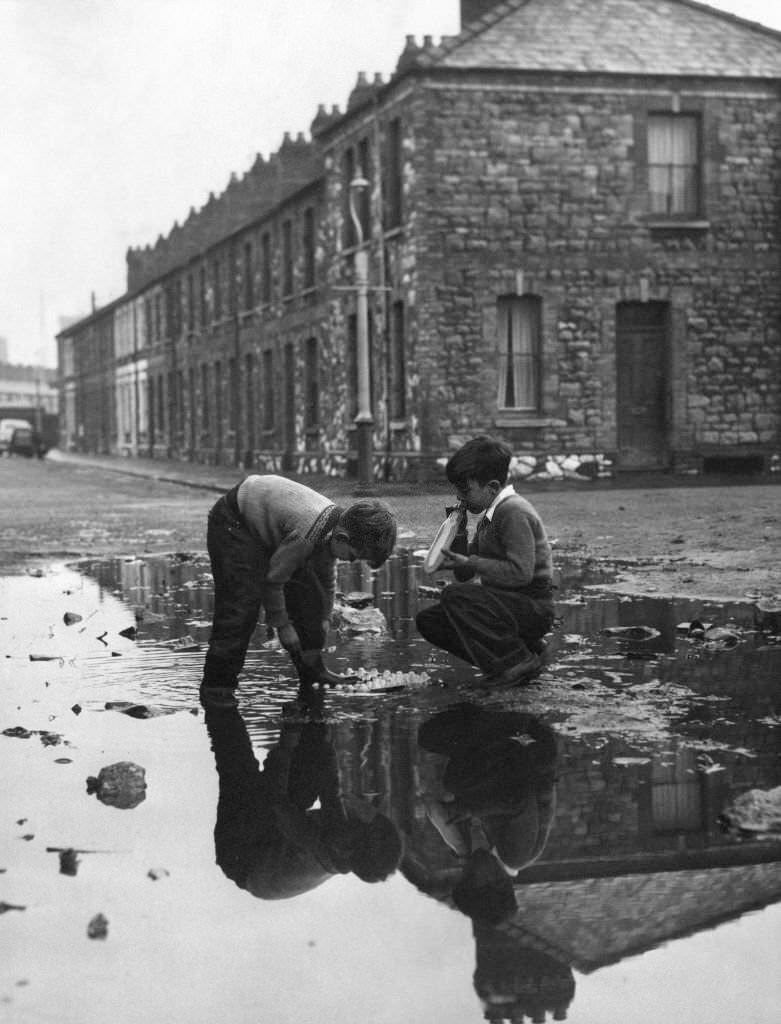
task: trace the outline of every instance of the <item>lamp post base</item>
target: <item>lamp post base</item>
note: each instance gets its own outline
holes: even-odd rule
[[[373,421],[367,420],[356,423],[357,465],[357,484],[353,493],[357,496],[374,496],[377,492],[377,487],[374,479],[373,470]]]

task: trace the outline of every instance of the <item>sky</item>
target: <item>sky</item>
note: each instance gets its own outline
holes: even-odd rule
[[[460,0],[224,0],[0,0],[0,338],[6,338],[10,362],[54,365],[60,318],[87,315],[93,296],[100,307],[125,292],[126,248],[149,245],[226,186],[232,172],[243,175],[259,153],[266,157],[277,150],[286,131],[307,133],[319,103],[344,107],[359,72],[391,74],[408,34],[440,36],[458,32]],[[780,0],[713,0],[710,5],[781,30]]]

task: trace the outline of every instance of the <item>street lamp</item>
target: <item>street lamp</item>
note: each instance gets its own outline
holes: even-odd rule
[[[366,495],[374,493],[373,466],[373,431],[374,423],[371,406],[370,385],[368,314],[368,253],[364,247],[364,235],[362,222],[356,207],[357,198],[369,185],[369,181],[359,172],[351,181],[349,187],[349,208],[356,234],[356,246],[354,254],[354,265],[356,296],[357,391],[357,413],[354,420],[356,429],[358,484],[355,494]]]

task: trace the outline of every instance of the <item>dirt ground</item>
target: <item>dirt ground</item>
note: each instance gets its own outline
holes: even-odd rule
[[[618,482],[540,484],[517,488],[535,504],[547,526],[557,557],[617,565],[620,570],[615,589],[721,600],[781,598],[781,479],[757,481],[667,478],[640,478]],[[165,482],[160,464],[123,461],[121,473],[108,468],[115,463],[57,458],[38,460],[0,458],[0,572],[15,572],[31,562],[160,551],[204,551],[206,514],[218,493],[242,477],[240,470],[180,466],[168,474],[179,483]],[[452,497],[445,486],[419,490],[387,485],[378,494],[395,512],[399,522],[399,546],[425,548],[433,536]],[[344,504],[352,499],[352,484],[337,480],[305,480]]]

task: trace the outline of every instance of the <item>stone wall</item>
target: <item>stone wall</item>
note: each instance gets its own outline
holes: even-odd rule
[[[546,83],[493,76],[482,81],[431,81],[414,128],[419,158],[416,196],[437,196],[437,203],[420,204],[417,228],[418,321],[417,356],[422,447],[447,449],[451,436],[485,429],[503,435],[518,453],[613,453],[617,447],[615,306],[618,302],[659,300],[671,304],[669,380],[672,394],[668,437],[671,456],[714,446],[756,447],[771,452],[778,445],[779,401],[779,305],[779,103],[774,91],[724,83],[721,96],[698,83],[635,81],[620,84],[559,78]],[[645,135],[648,112],[676,108],[697,113],[702,122],[703,213],[696,223],[661,225],[650,216],[647,201]],[[496,297],[513,292],[538,294],[543,300],[543,397],[537,417],[497,412]]]

